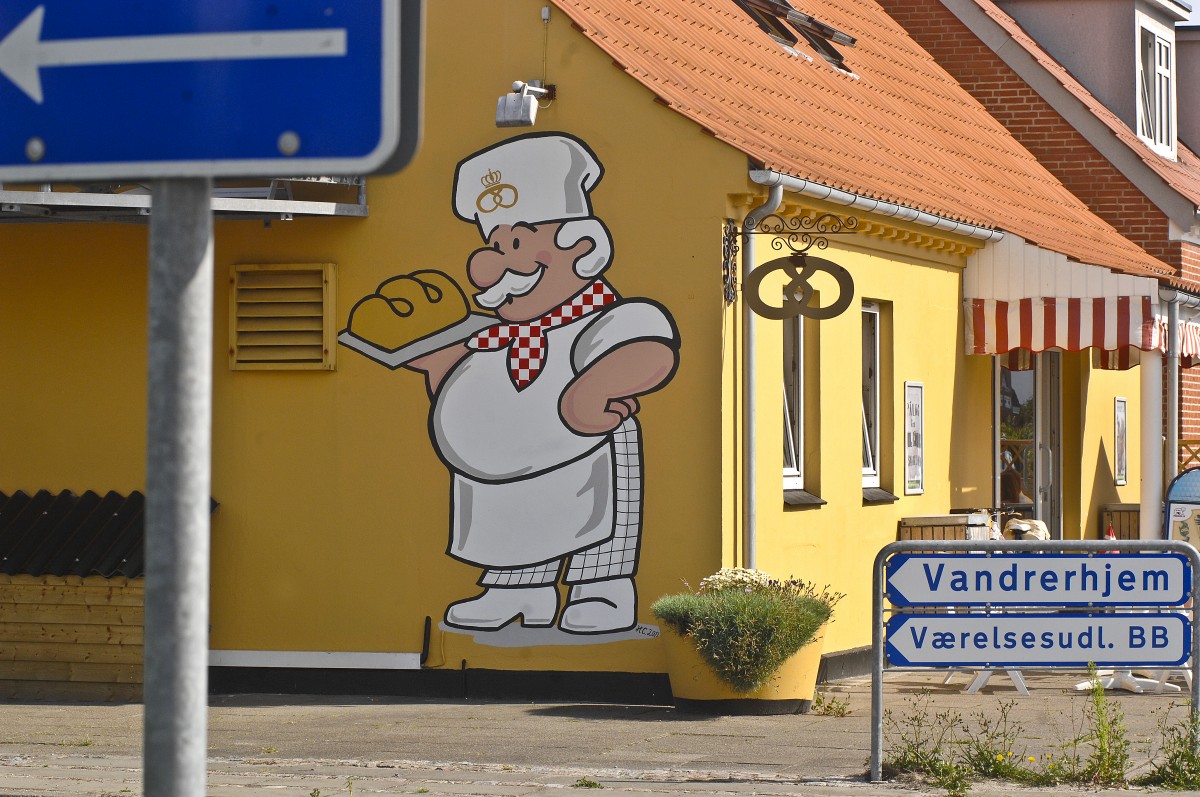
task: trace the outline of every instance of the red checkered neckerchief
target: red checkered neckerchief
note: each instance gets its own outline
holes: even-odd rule
[[[466,344],[469,349],[480,351],[493,351],[508,347],[508,364],[510,376],[517,390],[522,390],[534,381],[544,366],[547,349],[545,335],[549,330],[582,317],[616,301],[619,297],[603,280],[596,280],[569,301],[539,318],[524,322],[494,325],[473,335]]]

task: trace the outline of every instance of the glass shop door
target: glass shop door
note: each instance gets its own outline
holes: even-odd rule
[[[995,378],[995,443],[996,505],[1045,522],[1054,539],[1061,538],[1061,355],[1055,352],[1019,356],[997,356]]]

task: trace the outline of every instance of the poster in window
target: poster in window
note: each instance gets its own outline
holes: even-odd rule
[[[1115,397],[1115,421],[1114,464],[1115,484],[1122,485],[1127,485],[1127,466],[1128,462],[1127,451],[1127,400],[1122,397]]]
[[[904,494],[908,495],[923,494],[924,451],[923,430],[923,383],[915,382],[905,382],[904,388],[905,444],[904,448],[905,464],[904,468],[905,478]]]
[[[1200,505],[1189,503],[1168,502],[1167,507],[1168,522],[1167,539],[1185,541],[1194,545],[1200,542]]]

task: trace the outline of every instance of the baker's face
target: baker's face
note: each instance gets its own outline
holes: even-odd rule
[[[468,260],[468,276],[473,285],[481,291],[474,299],[483,307],[494,310],[501,319],[517,322],[534,319],[555,308],[577,293],[592,280],[578,277],[573,267],[577,259],[588,252],[594,244],[584,239],[568,249],[560,249],[554,240],[562,223],[534,225],[519,223],[514,225],[499,225],[488,238],[486,246],[475,251]]]

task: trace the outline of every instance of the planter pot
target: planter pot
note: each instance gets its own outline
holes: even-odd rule
[[[667,667],[675,706],[682,711],[716,714],[790,714],[807,712],[813,700],[823,644],[823,631],[808,645],[789,658],[763,687],[748,693],[740,693],[718,678],[690,640],[665,629],[662,638],[666,646]]]

